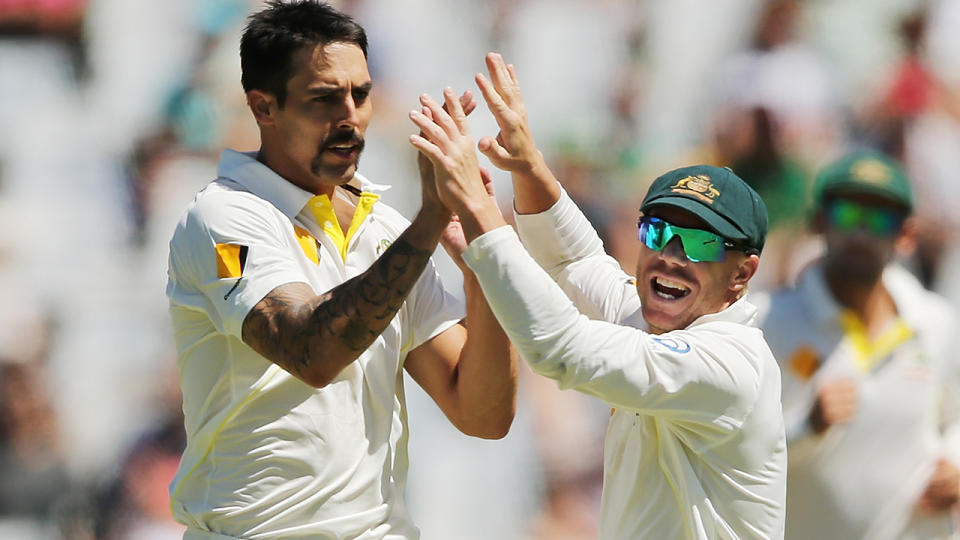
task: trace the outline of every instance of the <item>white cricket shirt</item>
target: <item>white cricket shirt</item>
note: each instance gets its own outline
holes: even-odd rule
[[[477,275],[489,304],[517,349],[537,373],[557,380],[561,388],[571,388],[601,398],[615,408],[606,434],[600,537],[604,539],[778,539],[783,533],[786,463],[786,447],[780,403],[779,370],[759,330],[751,326],[755,309],[743,299],[722,312],[701,317],[685,329],[657,335],[641,331],[636,290],[631,279],[603,251],[601,241],[565,193],[554,207],[538,215],[518,216],[518,226],[536,261],[527,252],[508,226],[484,234],[470,244],[463,258]],[[580,312],[540,265],[559,281],[586,315]]]
[[[178,364],[183,394],[187,447],[171,487],[172,513],[199,538],[205,530],[229,537],[256,539],[334,538],[407,539],[420,536],[405,507],[403,497],[408,463],[406,413],[401,369],[406,353],[463,318],[463,306],[443,289],[433,263],[429,265],[392,322],[369,349],[322,389],[312,388],[249,348],[241,339],[242,323],[249,310],[276,286],[301,281],[320,294],[365,271],[408,225],[408,221],[386,205],[376,202],[375,186],[358,175],[351,183],[365,192],[361,197],[336,190],[359,208],[345,239],[325,232],[327,217],[335,219],[327,196],[315,197],[283,179],[250,155],[227,150],[222,155],[217,179],[198,194],[181,219],[170,243],[168,295],[179,357]]]
[[[795,288],[752,297],[761,309],[761,327],[782,369],[784,414],[790,441],[786,533],[787,539],[832,539],[957,538],[950,514],[918,515],[913,509],[941,455],[960,465],[958,403],[957,319],[947,302],[926,290],[905,270],[894,265],[885,270],[881,281],[893,299],[904,327],[908,329],[890,350],[866,351],[844,327],[842,311],[827,288],[819,263],[804,271]],[[820,436],[804,429],[820,383],[842,377],[855,380],[858,398],[856,415],[850,423],[834,425]],[[877,352],[869,369],[861,360],[867,352]]]

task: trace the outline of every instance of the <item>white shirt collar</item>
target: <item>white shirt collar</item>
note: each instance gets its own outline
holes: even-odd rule
[[[231,179],[241,184],[255,194],[271,203],[291,219],[297,216],[314,194],[302,189],[280,176],[257,159],[258,151],[240,152],[226,148],[221,154],[217,176]],[[391,186],[372,183],[356,172],[349,184],[363,191],[372,192],[382,192],[388,190]]]
[[[722,311],[703,315],[694,320],[686,329],[690,329],[696,326],[716,321],[732,322],[749,326],[756,326],[757,308],[744,297],[739,299]]]

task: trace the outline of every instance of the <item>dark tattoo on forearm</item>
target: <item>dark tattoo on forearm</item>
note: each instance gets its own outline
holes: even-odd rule
[[[401,236],[367,271],[322,295],[315,296],[306,284],[290,284],[278,287],[257,304],[243,323],[243,340],[260,353],[303,379],[322,362],[337,343],[353,353],[342,365],[327,365],[318,369],[330,369],[335,374],[373,343],[397,313],[424,269],[431,255],[430,251],[415,248]]]

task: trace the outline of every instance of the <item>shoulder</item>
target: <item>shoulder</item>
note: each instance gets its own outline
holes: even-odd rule
[[[775,290],[756,293],[750,293],[749,299],[757,308],[757,325],[764,329],[774,326],[786,321],[795,320],[807,309],[805,296],[800,290],[794,287],[786,287]]]
[[[906,318],[908,323],[920,329],[936,333],[951,334],[955,332],[960,324],[955,308],[946,298],[925,288],[921,282],[909,271],[898,265],[893,265],[885,269],[883,279],[885,284],[894,296],[902,315]]]
[[[183,213],[173,236],[173,242],[197,235],[207,236],[225,234],[229,236],[231,232],[240,234],[274,229],[284,217],[276,207],[268,201],[246,190],[238,184],[227,179],[218,179],[199,192]]]

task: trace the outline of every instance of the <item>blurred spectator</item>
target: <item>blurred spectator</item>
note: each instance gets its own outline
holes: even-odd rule
[[[106,486],[98,501],[101,512],[96,537],[108,540],[179,540],[187,528],[175,522],[171,513],[168,488],[173,479],[186,443],[182,412],[180,408],[181,396],[175,375],[161,378],[164,384],[157,386],[161,393],[156,407],[160,414],[156,425],[144,431],[133,444],[122,462],[115,480]]]
[[[899,538],[954,538],[955,525],[952,513],[958,499],[960,450],[960,368],[955,356],[957,324],[956,311],[941,298],[923,288],[913,276],[893,263],[897,250],[910,242],[912,191],[905,176],[891,159],[876,152],[854,152],[824,170],[816,181],[814,230],[824,236],[827,254],[804,272],[795,288],[753,297],[761,311],[760,324],[782,370],[782,399],[789,446],[786,539],[841,538],[881,540]]]
[[[794,277],[800,266],[811,258],[806,248],[809,244],[805,228],[806,211],[809,205],[808,175],[801,163],[789,154],[784,143],[776,120],[768,109],[759,106],[749,108],[731,107],[720,111],[714,127],[713,148],[706,157],[706,161],[729,167],[759,193],[767,205],[770,230],[760,268],[755,278],[755,287],[770,288],[784,285]]]
[[[70,484],[63,461],[63,447],[59,438],[58,423],[51,405],[46,384],[48,379],[40,359],[29,360],[6,358],[0,364],[0,475],[4,479],[0,486],[0,517],[7,519],[24,519],[42,523],[49,519],[54,503]]]
[[[721,94],[727,103],[744,110],[763,109],[778,128],[781,148],[787,148],[805,164],[817,165],[832,153],[840,140],[839,106],[835,80],[827,65],[818,53],[797,36],[803,16],[804,4],[795,0],[772,0],[762,6],[750,49],[732,57],[720,71]]]

